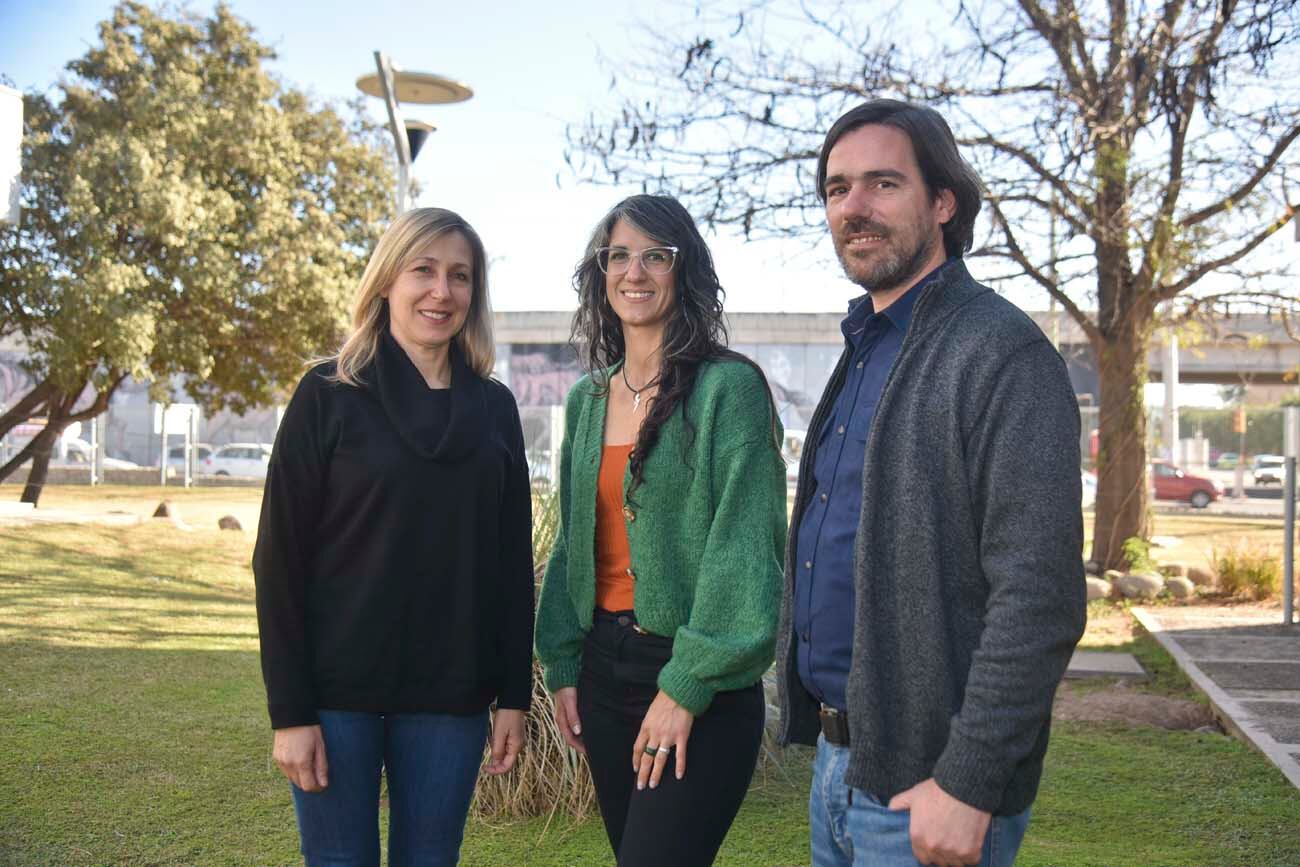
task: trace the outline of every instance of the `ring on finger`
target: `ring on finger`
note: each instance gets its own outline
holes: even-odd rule
[[[662,749],[654,746],[647,745],[643,750],[644,753],[649,756],[654,756]]]
[[[672,746],[661,746],[655,751],[659,754],[669,754],[672,750]]]

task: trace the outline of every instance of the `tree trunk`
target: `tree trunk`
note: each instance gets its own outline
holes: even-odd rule
[[[71,423],[91,420],[107,410],[110,399],[126,377],[126,373],[113,368],[108,384],[96,394],[91,403],[84,409],[74,412],[75,405],[88,384],[84,382],[74,390],[63,391],[50,387],[45,403],[47,417],[45,426],[20,453],[0,468],[0,480],[4,479],[29,459],[33,462],[20,502],[37,504],[46,480],[53,446]]]
[[[1147,352],[1150,330],[1126,322],[1118,334],[1107,335],[1097,353],[1099,360],[1100,398],[1098,480],[1092,559],[1102,564],[1105,569],[1121,569],[1127,566],[1121,546],[1130,537],[1148,538],[1148,493],[1146,469],[1146,421],[1144,389],[1148,376]]]
[[[34,437],[32,443],[32,464],[25,487],[20,498],[20,502],[37,505],[48,475],[48,470],[54,444],[58,441],[68,423],[66,418],[58,419],[50,418],[43,430]]]

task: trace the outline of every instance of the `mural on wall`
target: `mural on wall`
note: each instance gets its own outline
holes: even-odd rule
[[[569,344],[512,344],[510,350],[508,384],[520,407],[536,407],[562,405],[571,387],[583,374],[575,351]]]
[[[0,406],[8,407],[31,390],[35,384],[34,378],[19,365],[23,357],[15,353],[0,353]]]

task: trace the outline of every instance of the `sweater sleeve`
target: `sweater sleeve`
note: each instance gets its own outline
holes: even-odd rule
[[[504,598],[502,619],[505,678],[498,700],[498,708],[529,710],[532,694],[532,654],[535,588],[533,568],[531,487],[521,424],[516,403],[507,391],[508,410],[505,417],[511,460],[499,530],[503,553],[502,561]]]
[[[746,687],[759,679],[773,661],[782,587],[782,574],[787,522],[785,468],[776,443],[771,402],[762,378],[746,366],[723,391],[718,410],[711,415],[711,437],[724,448],[713,455],[712,486],[715,508],[702,556],[689,618],[675,633],[672,657],[658,675],[659,688],[697,717],[707,709],[717,691]]]
[[[321,454],[321,379],[314,369],[303,378],[285,411],[269,462],[253,559],[262,668],[273,729],[315,724],[319,721],[313,689],[306,620],[306,598],[324,477],[324,464]]]
[[[980,562],[989,587],[984,629],[970,665],[961,711],[952,718],[947,743],[932,776],[947,793],[978,809],[993,812],[1016,768],[1031,750],[1049,720],[1054,694],[1085,625],[1086,605],[1082,565],[1082,528],[1078,409],[1062,359],[1044,339],[1021,348],[1005,362],[980,405],[984,407],[967,436],[971,496],[980,530]]]
[[[568,551],[567,530],[569,523],[571,496],[570,486],[573,438],[581,407],[580,390],[588,380],[582,379],[571,391],[566,403],[565,430],[561,448],[560,476],[557,481],[559,498],[556,535],[545,573],[538,603],[536,638],[536,653],[544,668],[544,681],[546,689],[551,692],[577,684],[582,645],[585,633],[577,617],[569,591]]]

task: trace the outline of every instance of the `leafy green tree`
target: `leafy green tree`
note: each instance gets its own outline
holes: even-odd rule
[[[378,131],[353,112],[350,120],[274,79],[263,66],[273,53],[223,5],[209,19],[181,13],[171,18],[138,2],[123,2],[99,28],[100,44],[67,66],[69,75],[48,95],[25,96],[21,223],[0,231],[0,337],[17,334],[29,353],[25,363],[36,385],[0,415],[0,436],[35,414],[47,417],[45,429],[0,470],[0,480],[34,457],[23,501],[37,502],[52,447],[68,424],[100,413],[127,376],[150,380],[160,396],[168,394],[173,377],[183,377],[189,395],[209,411],[273,403],[300,374],[304,360],[334,345],[345,319],[347,299],[384,220],[391,217],[393,178]]]
[[[1300,209],[1294,183],[1300,127],[1300,5],[1294,0],[1107,0],[998,0],[901,5],[894,14],[863,4],[749,2],[725,15],[702,3],[688,39],[661,24],[621,55],[615,74],[619,105],[570,128],[570,158],[580,175],[676,192],[703,221],[760,236],[820,236],[826,229],[812,179],[821,138],[846,107],[876,96],[893,96],[933,106],[944,114],[987,184],[986,232],[973,255],[997,257],[1010,265],[1002,276],[1030,281],[1079,323],[1094,350],[1100,372],[1100,477],[1092,558],[1114,567],[1122,562],[1122,541],[1147,535],[1146,430],[1143,395],[1151,333],[1218,304],[1252,302],[1274,308],[1296,305],[1295,295],[1250,256]]]

